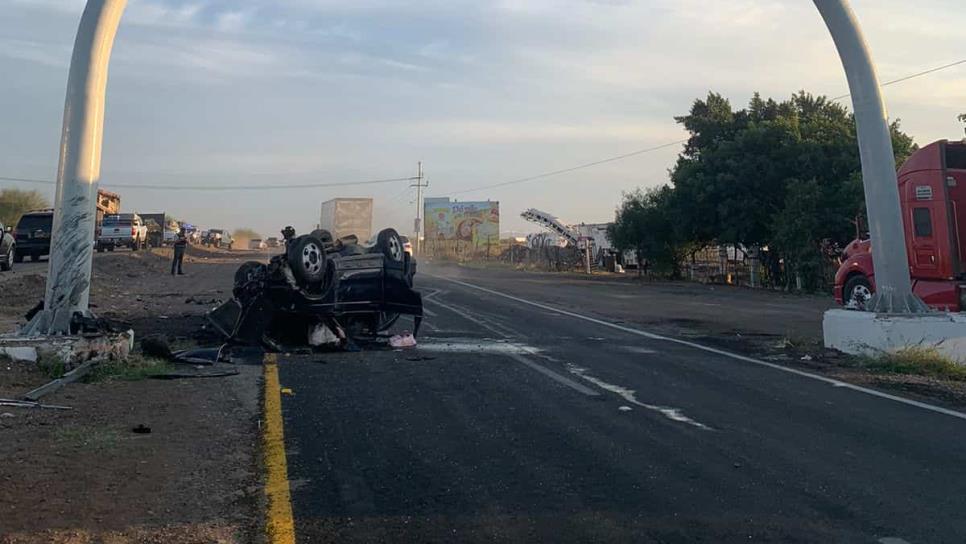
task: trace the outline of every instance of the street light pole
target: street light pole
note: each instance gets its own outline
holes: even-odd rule
[[[95,210],[101,158],[105,96],[110,56],[118,26],[127,0],[88,0],[80,21],[74,44],[67,86],[54,207],[54,215],[44,308],[27,326],[24,332],[28,334],[68,334],[74,313],[88,314],[95,225]]]
[[[419,160],[417,170],[416,184],[409,186],[417,188],[416,201],[416,217],[414,223],[415,236],[413,245],[414,255],[422,256],[422,244],[420,240],[420,232],[423,230],[422,227],[423,218],[422,213],[422,189],[428,186],[428,180],[424,185],[423,178],[422,164]]]
[[[867,309],[880,313],[920,313],[929,311],[925,303],[912,292],[899,198],[894,155],[887,115],[869,50],[860,29],[858,21],[847,0],[813,0],[831,34],[847,76],[854,112],[870,234],[875,253],[875,270],[876,292]]]

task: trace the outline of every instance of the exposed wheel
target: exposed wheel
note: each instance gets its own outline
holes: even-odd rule
[[[13,261],[16,263],[22,263],[23,261],[24,256],[22,253],[16,252],[15,251]]]
[[[856,306],[863,309],[872,297],[873,293],[871,284],[866,276],[862,275],[855,275],[848,279],[843,288],[843,303],[847,306]]]
[[[113,252],[114,250],[114,246],[108,246],[107,249],[108,252]]]
[[[104,251],[104,247],[100,245],[97,245],[96,247],[96,251],[99,253],[103,253]]]
[[[399,235],[395,230],[390,228],[382,230],[378,233],[376,246],[381,253],[390,261],[397,263],[403,262],[405,255],[403,244]]]
[[[227,247],[227,248],[230,252],[233,248],[233,244],[231,243],[229,243]]]
[[[31,254],[31,261],[34,262],[38,262],[40,259],[40,254],[39,254],[33,253],[35,254]]]
[[[287,258],[288,263],[296,278],[305,285],[316,285],[324,280],[326,269],[326,257],[322,241],[316,237],[310,235],[299,237],[289,245]]]
[[[12,245],[10,249],[9,249],[4,263],[0,264],[0,270],[4,271],[8,271],[12,269],[12,264],[13,264],[15,252]]]

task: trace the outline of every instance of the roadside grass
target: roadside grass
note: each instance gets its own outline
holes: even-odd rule
[[[90,427],[65,427],[54,430],[54,437],[57,442],[67,445],[85,449],[100,450],[110,449],[116,447],[122,439],[121,435],[117,430],[100,427],[88,428]]]
[[[62,377],[66,371],[66,367],[62,358],[55,354],[49,353],[39,353],[37,363],[39,369],[49,378],[54,379]]]
[[[857,365],[874,372],[916,375],[959,381],[966,381],[966,365],[959,364],[932,347],[914,346],[891,353],[884,353],[872,356],[860,356],[856,358]]]
[[[165,360],[146,356],[140,353],[132,353],[126,360],[114,361],[107,361],[97,364],[85,380],[89,383],[113,381],[138,381],[169,372],[173,368],[171,364]]]

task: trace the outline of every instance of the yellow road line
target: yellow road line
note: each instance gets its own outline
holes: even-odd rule
[[[263,445],[266,480],[265,492],[267,500],[267,516],[266,523],[267,543],[272,544],[294,544],[295,540],[294,524],[285,450],[277,359],[276,354],[266,354],[264,358],[264,373],[265,383]]]

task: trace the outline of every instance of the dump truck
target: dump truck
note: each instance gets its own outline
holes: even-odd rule
[[[909,270],[914,293],[935,310],[957,312],[966,310],[966,141],[952,141],[942,140],[923,147],[915,152],[903,163],[898,172],[900,207],[903,219]],[[875,291],[875,275],[873,261],[874,239],[857,239],[849,243],[843,253],[835,279],[834,293],[837,303],[852,307],[864,307]]]
[[[321,203],[320,228],[330,233],[334,239],[339,239],[347,236],[354,235],[361,241],[368,241],[372,235],[372,220],[373,198],[337,198]]]

